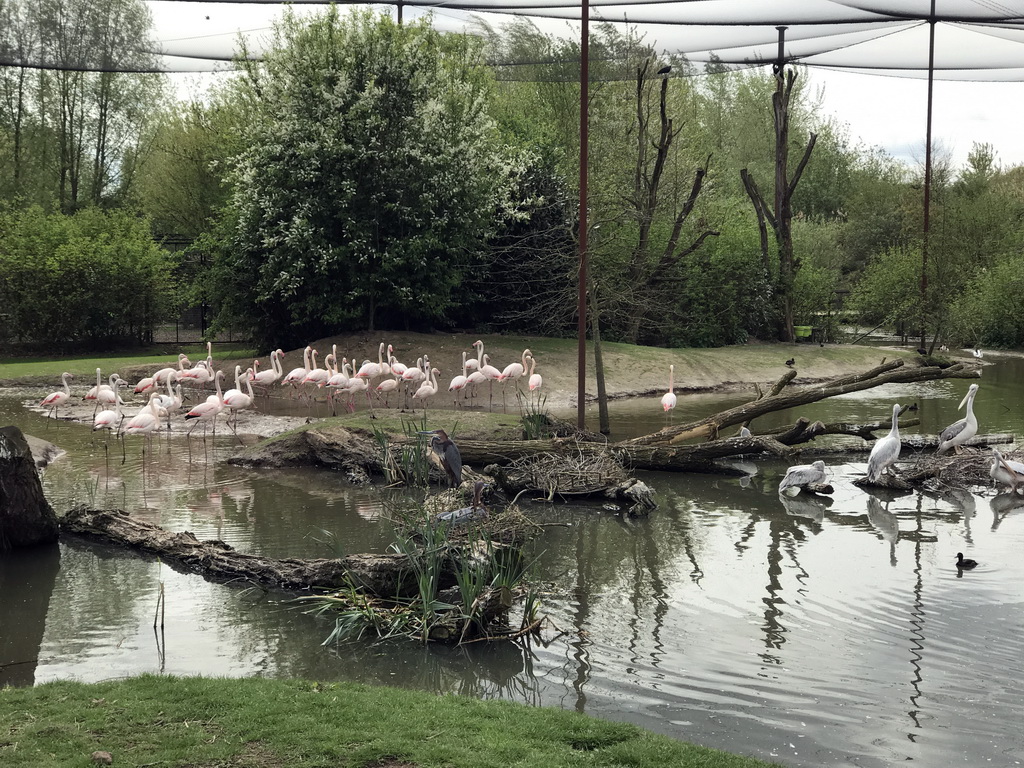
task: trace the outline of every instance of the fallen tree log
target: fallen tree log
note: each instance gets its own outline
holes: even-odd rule
[[[975,378],[980,376],[980,366],[967,362],[942,368],[936,365],[905,366],[903,360],[896,360],[880,365],[864,373],[838,377],[826,382],[783,391],[692,422],[665,428],[656,433],[625,441],[632,445],[672,445],[687,440],[702,438],[715,439],[720,431],[726,427],[747,423],[765,414],[807,404],[838,395],[872,388],[889,383],[909,383],[949,378]]]
[[[366,554],[350,555],[340,559],[276,559],[238,552],[225,542],[217,540],[200,541],[190,532],[172,532],[153,524],[135,519],[122,510],[95,510],[81,505],[71,509],[60,520],[61,532],[100,540],[156,556],[187,571],[199,573],[215,581],[239,581],[264,587],[300,591],[341,588],[351,582],[364,591],[382,597],[393,597],[398,594],[413,594],[415,583],[407,557],[399,554]]]

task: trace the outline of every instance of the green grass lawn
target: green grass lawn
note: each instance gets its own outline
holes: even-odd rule
[[[166,351],[150,351],[128,355],[113,353],[108,355],[52,358],[0,358],[0,381],[47,378],[51,378],[59,384],[59,377],[64,370],[73,374],[79,383],[85,382],[92,383],[97,366],[102,369],[104,380],[111,373],[138,366],[177,366],[177,354],[182,351],[194,361],[206,358],[206,345],[193,345]],[[253,349],[241,347],[218,347],[214,351],[218,358],[242,358],[254,356]]]
[[[293,680],[184,678],[144,676],[121,681],[92,684],[57,682],[30,688],[0,688],[0,763],[7,768],[70,768],[95,765],[89,756],[95,751],[110,752],[115,766],[177,766],[193,768],[347,767],[412,768],[435,766],[449,768],[547,768],[595,766],[753,768],[770,764],[676,741],[631,725],[600,720],[567,711],[347,683],[324,684]]]

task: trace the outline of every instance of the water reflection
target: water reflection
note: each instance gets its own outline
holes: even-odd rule
[[[54,544],[0,553],[0,688],[9,685],[34,685],[36,669],[53,591],[60,566],[60,548]],[[1,631],[5,628],[17,627],[17,632]]]

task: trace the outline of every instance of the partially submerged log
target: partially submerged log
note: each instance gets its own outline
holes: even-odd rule
[[[408,560],[403,554],[368,554],[350,555],[340,559],[276,559],[238,552],[225,542],[217,540],[200,541],[190,531],[175,533],[153,524],[138,520],[121,510],[94,510],[82,505],[71,509],[59,520],[63,532],[97,539],[159,557],[184,569],[218,581],[238,581],[263,587],[293,590],[337,589],[351,582],[365,591],[376,595],[390,597],[400,594],[411,594],[415,587]]]
[[[626,442],[633,445],[671,445],[687,440],[703,438],[715,439],[722,429],[745,423],[765,414],[807,404],[838,395],[868,389],[888,383],[907,383],[949,378],[976,378],[980,376],[980,366],[967,362],[945,367],[935,365],[905,366],[903,360],[896,360],[880,365],[864,373],[838,377],[823,383],[786,390],[695,421],[665,428],[656,433],[636,438]]]

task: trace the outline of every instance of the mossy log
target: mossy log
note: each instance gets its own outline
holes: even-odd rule
[[[351,582],[365,592],[382,597],[414,593],[415,585],[407,557],[399,554],[357,554],[338,559],[275,559],[239,552],[223,541],[215,540],[200,541],[190,532],[172,532],[156,525],[135,519],[122,510],[93,510],[82,505],[69,510],[60,520],[62,532],[93,538],[159,557],[183,570],[199,573],[215,581],[234,581],[269,588],[296,590],[338,589]]]
[[[839,377],[817,384],[788,389],[782,387],[779,392],[692,422],[665,428],[656,433],[636,438],[627,442],[633,445],[674,445],[687,440],[704,438],[715,439],[723,428],[749,423],[754,419],[769,413],[815,402],[838,395],[872,388],[889,383],[908,383],[950,378],[976,378],[980,376],[980,366],[967,362],[945,367],[934,365],[905,366],[904,360],[894,360],[862,373]]]

